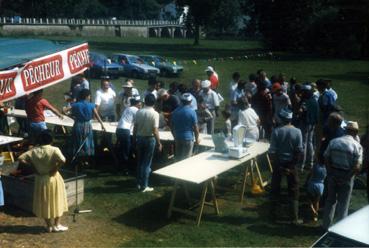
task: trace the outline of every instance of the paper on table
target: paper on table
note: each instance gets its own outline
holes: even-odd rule
[[[55,117],[56,115],[50,110],[44,110],[44,116],[47,117]]]

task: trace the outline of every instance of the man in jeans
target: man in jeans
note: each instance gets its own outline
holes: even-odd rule
[[[192,96],[190,93],[184,93],[181,98],[183,106],[177,108],[172,114],[171,124],[171,128],[173,135],[175,139],[175,154],[177,161],[187,158],[192,156],[192,152],[195,140],[196,144],[199,144],[199,130],[197,124],[197,116],[195,111],[191,108]]]
[[[138,159],[137,174],[137,186],[140,191],[142,188],[142,192],[149,192],[155,190],[151,187],[149,187],[149,177],[151,170],[152,159],[153,157],[156,143],[157,143],[159,152],[162,150],[162,144],[161,144],[158,130],[159,124],[159,114],[154,110],[153,106],[155,105],[156,99],[153,94],[148,94],[145,98],[145,107],[136,112],[136,117],[134,127],[134,138],[136,138],[136,147]]]
[[[354,183],[354,176],[360,172],[360,165],[362,161],[362,154],[363,156],[362,146],[355,139],[358,133],[359,127],[357,122],[347,122],[346,131],[346,135],[331,140],[327,148],[324,153],[325,162],[327,167],[328,193],[324,210],[323,227],[326,231],[331,224],[335,216],[336,216],[337,221],[342,219],[347,216],[351,196]]]
[[[291,123],[293,115],[291,110],[287,108],[280,109],[279,115],[282,125],[274,129],[272,135],[270,144],[269,153],[272,162],[273,170],[271,187],[272,213],[273,217],[277,217],[275,212],[277,204],[279,200],[280,188],[282,176],[286,176],[288,185],[288,193],[290,200],[290,211],[291,219],[293,224],[300,224],[302,221],[298,219],[299,201],[299,180],[297,166],[302,156],[303,152],[302,135],[300,129],[294,127]]]

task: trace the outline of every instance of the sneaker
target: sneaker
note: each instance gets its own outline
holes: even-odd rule
[[[59,224],[58,226],[54,226],[53,228],[53,232],[63,232],[68,230],[68,228],[69,227],[65,226]]]
[[[47,228],[46,226],[46,232],[50,233],[53,232],[53,227],[52,226],[48,226]]]
[[[145,188],[144,188],[142,192],[150,192],[154,190],[155,189],[151,187],[147,187]]]
[[[139,185],[137,185],[137,189],[140,190],[141,190],[141,186]]]

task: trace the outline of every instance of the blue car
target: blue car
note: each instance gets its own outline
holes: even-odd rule
[[[145,64],[145,62],[139,57],[135,55],[123,54],[115,54],[112,56],[112,60],[120,65],[124,67],[124,74],[129,77],[136,78],[145,78],[156,77],[159,73],[160,75],[160,71],[159,69],[149,65]]]
[[[88,71],[89,74],[91,78],[99,78],[102,76],[108,76],[116,78],[122,75],[124,71],[124,68],[120,65],[116,63],[113,62],[109,59],[105,55],[94,52],[89,52],[90,61],[90,65],[91,65]]]

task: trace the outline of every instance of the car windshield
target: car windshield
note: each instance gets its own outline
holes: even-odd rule
[[[161,57],[157,57],[158,61],[161,63],[166,63],[167,61],[167,60]]]
[[[91,59],[95,61],[99,60],[103,61],[107,61],[109,59],[104,55],[100,54],[90,53]]]
[[[140,58],[136,56],[128,56],[129,63],[144,64],[144,61]]]

